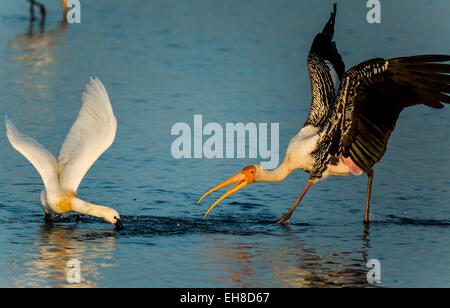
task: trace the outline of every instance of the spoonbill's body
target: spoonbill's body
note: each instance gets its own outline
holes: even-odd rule
[[[345,176],[349,174],[359,175],[365,172],[369,176],[364,223],[369,221],[370,194],[373,176],[372,166],[380,160],[386,149],[388,140],[400,113],[406,107],[422,104],[435,108],[443,108],[441,102],[450,104],[450,65],[436,62],[450,62],[450,55],[427,55],[397,58],[387,60],[380,58],[369,60],[353,67],[345,73],[345,66],[333,40],[336,6],[329,20],[321,33],[317,34],[312,44],[307,63],[310,76],[312,95],[311,109],[303,128],[289,143],[283,163],[276,170],[268,171],[258,165],[246,167],[239,173],[209,191],[200,198],[199,203],[207,194],[232,183],[237,184],[211,206],[205,216],[222,200],[250,183],[257,182],[278,182],[284,179],[295,169],[302,169],[310,175],[308,183],[292,208],[277,223],[282,223],[288,220],[307,191],[312,185],[332,176]]]
[[[107,92],[102,83],[97,77],[91,77],[82,94],[83,103],[80,111],[61,148],[58,160],[47,150],[35,140],[21,133],[10,120],[6,119],[7,136],[12,146],[29,160],[39,173],[43,181],[45,188],[41,194],[41,202],[46,214],[76,212],[101,218],[115,225],[118,230],[122,228],[118,212],[111,208],[86,202],[78,198],[76,193],[79,185],[87,171],[103,152],[110,147],[115,138],[117,123]]]

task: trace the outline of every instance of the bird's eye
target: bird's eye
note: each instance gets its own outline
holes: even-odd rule
[[[249,172],[252,174],[255,172],[253,171]]]

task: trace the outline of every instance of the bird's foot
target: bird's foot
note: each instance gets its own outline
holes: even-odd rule
[[[279,219],[276,223],[279,224],[283,224],[287,221],[289,220],[292,215],[293,211],[290,211],[288,212],[282,216],[283,217]]]

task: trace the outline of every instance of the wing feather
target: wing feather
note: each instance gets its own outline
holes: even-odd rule
[[[117,123],[107,92],[101,81],[96,77],[91,77],[86,86],[86,91],[83,91],[82,96],[83,104],[76,120],[70,130],[62,146],[58,159],[58,166],[60,183],[63,188],[67,190],[71,190],[76,192],[79,185],[85,175],[94,162],[99,158],[104,151],[108,149],[113,142],[115,138]]]
[[[313,41],[308,57],[307,63],[310,80],[312,98],[310,112],[307,118],[305,125],[312,125],[319,128],[327,118],[335,100],[337,90],[339,86],[338,80],[340,81],[345,71],[345,66],[337,49],[336,42],[332,41],[334,33],[334,27],[336,12],[336,4],[334,4],[332,13],[322,32],[317,34]]]
[[[385,152],[389,138],[395,126],[400,113],[404,108],[419,104],[423,104],[435,108],[443,108],[442,103],[450,103],[450,77],[446,74],[450,73],[450,64],[436,63],[450,61],[450,56],[442,55],[427,55],[389,59],[373,59],[362,63],[352,68],[344,74],[342,84],[338,94],[335,114],[330,120],[334,119],[335,123],[339,122],[339,127],[341,131],[340,148],[344,157],[350,157],[359,167],[368,172],[375,163],[379,161]]]
[[[13,147],[15,149],[28,159],[39,173],[47,191],[58,187],[57,163],[55,157],[39,143],[30,137],[20,132],[9,118],[5,118],[7,138]]]

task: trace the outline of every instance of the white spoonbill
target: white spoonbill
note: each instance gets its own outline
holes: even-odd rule
[[[101,81],[96,77],[91,77],[86,86],[86,91],[82,92],[82,105],[78,116],[70,130],[61,148],[58,160],[38,142],[20,132],[11,121],[6,118],[6,124],[7,136],[12,146],[29,160],[39,173],[46,189],[41,192],[41,202],[46,214],[76,212],[101,218],[115,225],[117,230],[123,229],[118,212],[111,208],[86,202],[78,198],[76,193],[79,185],[87,171],[103,152],[110,147],[115,138],[117,123],[107,92]]]

